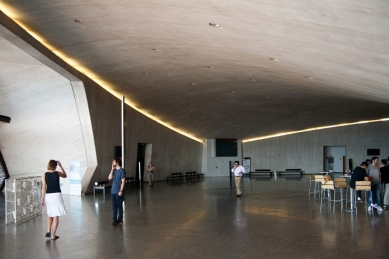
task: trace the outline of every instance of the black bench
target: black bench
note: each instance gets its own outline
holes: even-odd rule
[[[300,169],[285,169],[285,171],[277,171],[277,173],[280,177],[283,174],[300,174],[302,176],[304,171]]]
[[[167,183],[169,179],[173,180],[174,179],[180,179],[180,180],[184,178],[185,180],[185,175],[184,175],[181,173],[172,173],[171,176],[166,177],[166,179]]]
[[[186,172],[185,174],[185,178],[189,178],[189,179],[193,177],[196,177],[197,176],[199,182],[201,177],[202,180],[203,178],[203,174],[198,174],[195,172]]]
[[[93,193],[95,196],[95,191],[98,190],[103,190],[103,194],[105,195],[105,188],[108,188],[112,186],[112,183],[108,180],[105,181],[95,182],[95,184],[93,188]],[[132,184],[132,188],[134,187],[135,183],[139,183],[139,180],[134,180],[134,177],[126,177],[125,180],[125,184]]]
[[[256,174],[269,174],[269,176],[272,176],[273,171],[272,173],[271,169],[255,169],[255,170],[253,173],[252,171],[250,172],[249,173],[250,176]]]

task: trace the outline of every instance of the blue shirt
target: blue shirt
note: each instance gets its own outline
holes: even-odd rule
[[[126,174],[124,169],[123,168],[119,168],[114,170],[113,175],[111,191],[112,194],[118,194],[120,190],[122,181],[120,181],[124,178],[126,178]]]

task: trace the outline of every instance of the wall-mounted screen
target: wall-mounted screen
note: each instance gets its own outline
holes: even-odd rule
[[[380,154],[380,149],[367,149],[367,155],[370,156],[379,156]]]
[[[216,157],[237,157],[237,139],[216,139]]]

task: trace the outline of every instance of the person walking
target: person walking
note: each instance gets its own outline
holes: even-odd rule
[[[235,160],[233,169],[230,171],[233,172],[235,176],[235,180],[237,193],[236,197],[241,197],[242,195],[241,187],[242,183],[242,178],[245,171],[244,167],[240,165],[239,161],[236,161]]]
[[[368,166],[367,170],[368,176],[372,178],[371,185],[371,193],[370,197],[368,201],[368,210],[370,213],[374,207],[378,210],[376,211],[382,212],[383,210],[380,206],[380,189],[381,185],[380,178],[380,169],[378,164],[379,162],[379,158],[377,157],[372,157],[371,161],[371,165]]]
[[[53,241],[59,238],[56,234],[57,229],[59,224],[59,216],[67,215],[62,197],[60,186],[60,177],[65,178],[67,177],[67,175],[60,162],[61,161],[50,160],[47,166],[47,172],[42,175],[41,205],[46,208],[48,217],[47,226],[47,230],[46,237],[50,237]],[[55,170],[59,165],[61,172]]]
[[[120,158],[114,158],[112,162],[112,168],[107,179],[112,180],[111,195],[113,220],[111,224],[113,226],[119,225],[123,224],[123,209],[124,193],[124,189],[126,174],[125,170],[120,166],[122,166],[122,162]]]
[[[151,161],[150,160],[148,167],[147,165],[147,170],[149,181],[149,186],[151,187],[153,186],[154,174],[156,170],[155,166],[153,165]]]

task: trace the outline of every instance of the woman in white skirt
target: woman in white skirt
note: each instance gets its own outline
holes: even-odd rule
[[[60,182],[59,177],[66,178],[67,175],[60,162],[61,161],[50,160],[47,166],[48,171],[42,175],[42,187],[41,204],[46,207],[47,211],[48,219],[48,226],[47,230],[46,237],[51,237],[52,240],[56,240],[60,236],[56,236],[56,232],[59,222],[59,216],[66,215],[66,212],[63,201],[60,186]],[[59,168],[60,166],[61,172],[55,170],[58,164]]]

